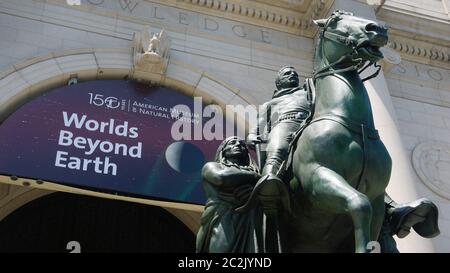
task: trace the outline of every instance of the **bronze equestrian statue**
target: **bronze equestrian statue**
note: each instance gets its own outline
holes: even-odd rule
[[[271,100],[265,103],[261,108],[256,126],[250,130],[247,140],[254,147],[264,143],[267,138],[269,143],[265,151],[257,151],[257,157],[263,158],[260,162],[264,161],[266,154],[268,159],[260,166],[263,170],[262,176],[269,175],[268,179],[289,180],[289,176],[284,173],[281,167],[287,158],[289,145],[296,133],[309,123],[312,116],[313,106],[311,90],[307,92],[309,78],[300,88],[298,74],[292,66],[285,66],[279,70],[275,82],[277,88]],[[384,219],[383,231],[378,238],[383,252],[398,252],[392,236],[396,235],[400,238],[405,237],[413,227],[422,237],[435,237],[439,232],[437,225],[437,207],[430,201],[424,198],[405,204],[396,204],[386,193],[384,199],[386,213]],[[252,196],[255,200],[258,196]],[[263,169],[272,171],[267,172]]]
[[[407,235],[411,227],[424,237],[435,237],[439,232],[437,225],[437,208],[425,198],[402,206],[394,203],[385,193],[391,171],[391,159],[375,128],[369,98],[359,73],[370,65],[380,60],[383,56],[379,49],[387,43],[387,29],[372,21],[356,17],[351,13],[336,11],[329,18],[315,21],[320,28],[320,40],[315,54],[313,79],[308,79],[302,89],[288,85],[295,81],[291,77],[293,68],[286,67],[280,70],[277,80],[286,76],[285,86],[276,86],[285,93],[278,97],[274,96],[274,100],[283,105],[274,124],[270,124],[268,160],[263,169],[263,173],[246,202],[240,202],[242,206],[234,210],[248,216],[259,205],[264,214],[266,225],[265,231],[273,234],[265,237],[259,233],[259,251],[270,252],[367,252],[368,242],[379,240],[384,252],[396,252],[395,241],[391,238],[395,234],[402,238]],[[260,142],[254,131],[248,138],[253,142]],[[289,161],[286,145],[292,139]],[[252,221],[256,225],[252,230],[258,230],[258,221]],[[299,100],[288,100],[299,95]]]

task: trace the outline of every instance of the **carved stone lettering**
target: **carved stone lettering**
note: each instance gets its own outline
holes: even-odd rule
[[[127,10],[131,13],[133,12],[136,7],[137,7],[139,3],[138,1],[128,0],[118,0],[120,5],[122,9],[123,10]]]

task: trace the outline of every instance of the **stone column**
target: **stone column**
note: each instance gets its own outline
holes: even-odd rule
[[[376,127],[379,131],[381,138],[388,150],[393,161],[391,178],[387,191],[390,196],[398,203],[408,202],[420,198],[415,187],[413,172],[411,161],[404,147],[397,124],[395,111],[384,75],[381,71],[377,78],[366,81],[365,85],[371,101]],[[398,246],[400,252],[434,252],[434,248],[430,239],[422,238],[412,230],[410,235],[403,239],[396,239]],[[363,17],[368,19],[377,20],[373,7],[366,4],[366,1],[346,0],[336,0],[332,10],[341,9],[352,12],[357,16]],[[373,73],[374,69],[364,73],[363,77]]]

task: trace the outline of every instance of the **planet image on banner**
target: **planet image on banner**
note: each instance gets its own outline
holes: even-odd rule
[[[180,142],[175,142],[168,146],[165,153],[166,160],[170,167],[176,171],[180,173],[192,173],[200,170],[203,166],[205,162],[205,157],[201,150],[193,144],[183,141],[178,141]]]

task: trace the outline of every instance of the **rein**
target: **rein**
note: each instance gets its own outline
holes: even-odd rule
[[[322,41],[320,49],[325,62],[326,66],[314,72],[313,77],[314,81],[318,78],[339,73],[356,70],[360,74],[367,68],[372,65],[377,68],[377,71],[362,80],[363,82],[378,76],[381,69],[381,66],[376,63],[370,62],[359,71],[357,70],[363,66],[364,62],[361,58],[355,59],[354,60],[354,56],[357,52],[357,46],[356,41],[348,37],[343,36],[338,34],[327,31],[327,29],[333,18],[330,17],[327,22],[322,31],[320,35],[320,39],[326,39],[352,47],[352,54],[348,53],[340,58],[336,61],[330,64],[328,64],[325,53],[324,44]],[[334,69],[333,67],[341,63],[349,58],[353,62],[357,63],[344,68],[338,69]]]

